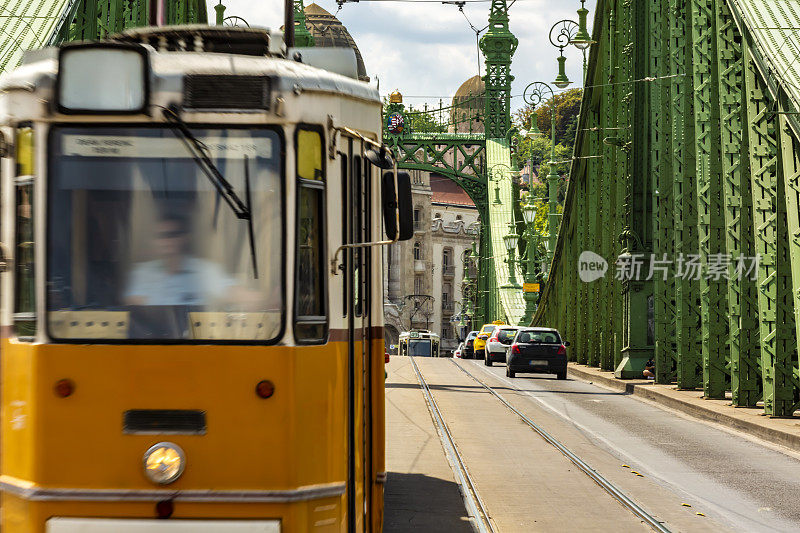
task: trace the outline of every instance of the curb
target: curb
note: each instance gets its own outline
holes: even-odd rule
[[[766,424],[743,419],[667,395],[656,389],[652,388],[652,384],[633,383],[598,374],[575,365],[569,362],[568,371],[569,375],[582,381],[591,382],[613,390],[641,397],[701,420],[715,423],[725,427],[743,432],[771,443],[780,445],[795,451],[800,451],[800,435],[784,431]],[[731,410],[737,409],[730,406]],[[765,421],[771,420],[765,417]]]

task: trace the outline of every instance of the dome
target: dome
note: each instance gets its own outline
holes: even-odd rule
[[[482,120],[478,120],[478,116],[484,114],[485,102],[485,83],[478,74],[470,78],[463,83],[456,92],[452,102],[451,117],[452,129],[457,133],[480,132],[484,132],[484,125]]]
[[[454,104],[457,104],[456,99],[465,97],[482,95],[485,91],[485,84],[479,75],[475,75],[464,82],[456,92],[454,99]]]
[[[359,78],[364,81],[369,81],[363,59],[359,50],[354,40],[346,28],[338,19],[323,8],[313,2],[304,8],[306,26],[314,38],[315,46],[320,47],[348,47],[353,49],[355,53],[357,62],[357,70]]]

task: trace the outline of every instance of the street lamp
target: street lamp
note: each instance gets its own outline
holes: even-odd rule
[[[540,270],[537,264],[539,257],[539,243],[540,237],[535,227],[535,223],[537,212],[537,208],[534,202],[539,199],[527,195],[525,204],[522,208],[523,219],[525,223],[525,230],[522,236],[526,242],[526,267],[524,281],[527,284],[532,284],[540,281]],[[525,292],[524,297],[526,304],[526,321],[532,319],[536,309],[537,297],[537,293],[533,292]]]
[[[588,31],[587,21],[589,10],[585,8],[585,0],[581,0],[581,7],[577,11],[579,19],[579,28],[577,34],[572,39],[570,43],[580,50],[585,50],[590,47],[593,41]]]
[[[513,182],[514,178],[519,176],[520,171],[512,161],[513,168],[503,163],[497,163],[490,168],[489,176],[491,180],[495,182],[495,198],[493,202],[495,204],[501,204],[502,202],[500,198],[500,187],[499,182],[503,180],[510,180]]]
[[[556,120],[555,105],[551,105],[551,137],[550,170],[547,177],[548,193],[548,251],[548,263],[552,258],[555,248],[559,219],[557,211],[557,187],[560,178],[555,169],[555,140]],[[525,88],[523,96],[524,102],[532,107],[531,121],[533,130],[533,124],[536,120],[535,108],[543,102],[547,94],[554,98],[554,91],[548,84],[541,82],[533,82]]]
[[[516,279],[514,266],[516,262],[515,257],[515,252],[517,248],[519,239],[519,235],[516,234],[515,229],[515,224],[513,221],[508,223],[510,233],[503,236],[504,243],[508,254],[508,258],[506,261],[509,266],[509,282],[511,287],[519,287]]]
[[[565,68],[566,58],[564,55],[564,48],[570,44],[573,38],[577,33],[579,27],[578,23],[568,19],[557,22],[552,26],[549,34],[549,38],[552,45],[558,48],[560,54],[557,59],[559,67],[558,74],[553,83],[558,89],[564,89],[572,83],[567,76]]]
[[[559,72],[553,83],[557,88],[564,89],[572,83],[567,76],[565,67],[566,59],[563,53],[565,46],[572,45],[583,52],[583,65],[584,83],[586,78],[587,66],[587,61],[586,50],[594,43],[588,31],[587,20],[589,10],[585,8],[585,0],[581,0],[581,8],[577,10],[579,22],[568,19],[562,20],[553,25],[551,28],[549,36],[551,44],[559,49],[561,55],[557,58],[559,66]]]
[[[450,320],[455,331],[458,342],[462,342],[464,341],[469,330],[467,329],[468,325],[466,316],[467,314],[468,303],[464,305],[464,300],[454,302],[455,305],[459,306],[460,310],[458,315],[453,315]],[[456,316],[458,316],[458,320],[456,320]]]

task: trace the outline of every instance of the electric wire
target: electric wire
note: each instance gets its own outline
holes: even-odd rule
[[[578,89],[596,88],[645,82],[651,82],[668,79],[687,76],[683,73],[661,76],[644,77],[640,79],[602,84],[590,85],[579,87],[568,88],[554,92],[557,95],[561,94]],[[405,95],[404,93],[403,98],[424,98],[451,99],[455,97],[454,95]],[[510,98],[519,98],[524,96],[524,94],[512,94]]]

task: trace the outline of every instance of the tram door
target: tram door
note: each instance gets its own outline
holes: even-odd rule
[[[372,271],[371,262],[373,251],[369,248],[356,248],[348,251],[346,269],[345,310],[348,322],[349,399],[348,434],[349,438],[348,493],[349,508],[348,512],[349,530],[353,532],[368,531],[372,520],[371,497],[374,479],[372,460],[373,456],[372,419],[372,344],[373,338],[372,317],[370,312]],[[361,140],[349,139],[347,149],[347,170],[342,163],[342,181],[344,214],[343,235],[349,243],[371,242],[373,238],[371,225],[372,171],[370,163],[362,157]]]

